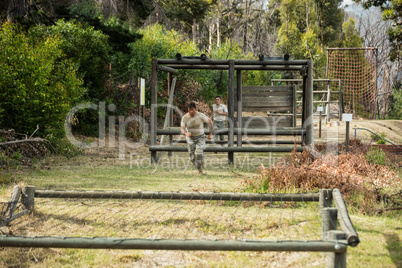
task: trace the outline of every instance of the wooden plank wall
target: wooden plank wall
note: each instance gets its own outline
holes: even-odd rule
[[[295,98],[295,88],[292,86],[242,86],[242,112],[264,112],[267,116],[251,117],[242,117],[242,127],[253,128],[287,127],[291,127],[295,126],[294,117],[296,101]],[[237,110],[237,96],[235,93],[235,110]]]

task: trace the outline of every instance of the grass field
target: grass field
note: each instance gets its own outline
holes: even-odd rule
[[[203,191],[232,192],[241,189],[241,179],[255,176],[260,165],[269,165],[282,155],[250,154],[237,156],[235,165],[227,165],[227,155],[222,153],[214,154],[207,154],[207,175],[201,177],[193,167],[187,165],[187,154],[177,152],[170,160],[165,153],[159,166],[151,165],[149,161],[150,156],[146,148],[139,150],[128,152],[124,161],[117,158],[117,149],[106,149],[101,152],[94,149],[87,149],[83,155],[70,159],[59,157],[52,157],[37,163],[30,169],[14,171],[17,181],[40,188],[63,189],[169,191]],[[326,267],[326,255],[322,253],[272,252],[230,252],[131,250],[50,249],[32,248],[0,248],[0,267],[7,267],[134,267]],[[165,202],[144,207],[137,211],[137,205],[123,203],[127,210],[115,209],[123,206],[109,201],[93,205],[76,203],[72,205],[58,201],[38,201],[36,214],[28,217],[28,221],[17,222],[8,229],[16,235],[27,234],[65,235],[70,234],[77,236],[135,236],[140,235],[150,236],[166,232],[181,237],[185,226],[173,221],[174,229],[163,229],[160,227],[172,218],[168,216],[175,209]],[[262,209],[258,206],[217,206],[198,204],[187,205],[180,213],[184,215],[189,214],[190,220],[203,234],[213,236],[216,232],[218,239],[226,235],[227,223],[236,222],[230,215],[237,215],[243,219],[255,219],[253,223],[261,236],[280,239],[305,237],[310,235],[319,236],[320,228],[316,213],[312,207],[294,208],[266,208]],[[348,249],[347,262],[349,267],[402,267],[401,241],[402,237],[402,217],[400,212],[390,212],[377,216],[371,216],[352,214],[351,218],[362,242],[356,247]],[[139,215],[147,213],[160,220],[154,222],[154,227],[147,226],[133,230],[129,228],[129,215]],[[11,188],[9,184],[2,188],[1,197],[7,200]],[[272,222],[268,222],[261,216],[261,212],[268,213]],[[51,212],[58,217],[43,217]],[[238,231],[242,235],[254,235],[243,231]],[[232,224],[230,228],[245,229]],[[233,211],[227,216],[222,211]],[[275,225],[280,220],[281,228]],[[70,219],[65,215],[70,215],[74,220]],[[308,229],[303,222],[308,222]],[[215,207],[213,211],[208,209]]]

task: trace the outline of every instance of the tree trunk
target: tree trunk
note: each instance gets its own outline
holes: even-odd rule
[[[217,19],[216,25],[217,29],[217,47],[220,47],[221,43],[221,39],[220,26],[220,19],[221,18]]]
[[[9,3],[7,13],[7,20],[10,21],[14,21],[16,17],[21,16],[25,16],[26,14],[26,1],[24,0],[9,0]]]
[[[325,51],[324,50],[324,27],[323,16],[324,10],[325,0],[323,0],[322,3],[320,18],[321,37],[321,52]]]
[[[222,16],[221,13],[219,5],[219,3],[217,3],[216,6],[217,6],[217,10],[218,16],[216,21],[217,41],[217,47],[220,47],[221,41],[220,25]]]
[[[248,35],[247,37],[248,31],[248,18],[249,8],[248,1],[246,0],[245,20],[244,25],[243,42],[243,53],[245,53],[246,54],[248,50]]]
[[[192,30],[193,40],[193,44],[197,44],[197,40],[195,39],[197,39],[196,24],[196,20],[194,17],[193,21]]]
[[[213,19],[211,22],[210,20],[209,27],[209,41],[208,52],[211,52],[213,47],[213,34],[215,30],[215,25]]]

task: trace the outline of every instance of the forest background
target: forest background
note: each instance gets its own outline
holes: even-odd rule
[[[78,103],[114,104],[116,109],[112,111],[106,110],[107,116],[129,116],[137,113],[138,78],[145,78],[148,84],[150,80],[152,58],[174,58],[177,52],[185,56],[199,56],[202,52],[214,59],[256,59],[261,53],[266,57],[282,56],[289,53],[291,59],[314,59],[314,78],[326,78],[326,49],[340,47],[377,47],[378,84],[382,92],[391,93],[388,109],[382,114],[383,118],[402,119],[402,93],[400,79],[401,43],[402,32],[400,24],[402,8],[400,1],[364,1],[358,4],[339,0],[273,0],[269,1],[249,0],[186,0],[182,1],[166,0],[83,0],[6,0],[0,4],[1,25],[0,30],[0,129],[13,128],[17,132],[30,134],[39,126],[36,134],[53,141],[63,139],[66,114]],[[179,72],[175,102],[182,110],[188,101],[210,104],[215,95],[227,96],[227,74],[223,71],[188,71]],[[75,132],[89,136],[98,136],[98,111],[88,109],[79,111],[73,119]],[[268,72],[248,71],[243,74],[243,84],[259,85],[270,84],[272,78],[292,78],[290,74],[272,71]],[[167,101],[167,83],[166,74],[159,74],[159,97]],[[146,106],[150,106],[150,97],[147,91]]]

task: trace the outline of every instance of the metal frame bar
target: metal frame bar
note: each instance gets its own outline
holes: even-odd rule
[[[230,147],[207,147],[203,150],[206,152],[226,152],[230,153],[239,152],[290,152],[294,151],[301,152],[303,151],[303,147],[282,147],[284,146],[276,147],[265,147],[261,146],[255,147],[234,147],[228,146]],[[187,152],[188,148],[184,146],[172,146],[156,145],[154,146],[150,146],[149,149],[151,152],[156,151],[165,151],[170,152],[168,151],[183,152]]]
[[[236,240],[231,241],[223,240],[192,240],[138,239],[116,238],[100,238],[96,237],[92,238],[58,237],[40,237],[18,236],[0,236],[0,247],[29,247],[52,248],[78,248],[101,249],[137,249],[170,250],[200,250],[215,251],[219,250],[224,251],[286,251],[309,252],[336,252],[334,253],[346,252],[348,246],[337,242],[303,241],[269,241],[247,240],[240,241]]]
[[[169,200],[207,200],[230,201],[270,201],[274,202],[278,201],[287,202],[319,202],[320,197],[318,193],[301,194],[283,194],[261,193],[262,194],[252,193],[206,192],[191,192],[147,191],[88,191],[66,190],[45,190],[35,189],[34,194],[35,198],[73,198],[75,199],[80,198],[87,199],[91,198],[116,199],[149,199],[160,200],[164,199]]]
[[[327,101],[313,101],[313,103],[326,103],[327,108],[326,109],[326,113],[324,114],[326,122],[330,121],[330,109],[329,104],[332,103],[338,103],[339,107],[339,121],[341,121],[341,119],[343,111],[343,104],[342,87],[342,83],[341,79],[313,79],[313,82],[326,82],[327,84],[327,90],[325,91],[313,91],[313,94],[327,94]],[[297,82],[298,85],[299,83],[304,81],[301,79],[271,79],[271,85],[273,86],[275,82]],[[330,88],[330,83],[333,82],[338,82],[339,87],[339,91],[331,91]],[[330,98],[330,94],[339,94],[339,100],[337,101],[331,101]],[[303,93],[303,91],[297,91],[297,93]],[[297,101],[297,103],[304,103],[301,101]]]
[[[299,128],[276,128],[272,127],[271,129],[259,129],[251,128],[253,129],[241,128],[233,128],[233,133],[236,134],[240,133],[244,135],[276,135],[293,136],[306,135],[306,130]],[[180,128],[176,127],[171,127],[173,128],[159,129],[156,132],[157,135],[181,135]],[[230,128],[223,128],[215,133],[220,134],[228,135],[230,132]],[[205,134],[209,134],[209,129],[204,129]],[[155,143],[150,145],[156,145]]]
[[[270,60],[266,59],[254,60],[215,60],[204,57],[183,57],[181,56],[176,59],[152,59],[152,75],[151,88],[152,92],[151,111],[151,146],[156,146],[157,135],[161,133],[157,129],[156,106],[157,108],[157,71],[159,70],[171,73],[177,73],[177,69],[212,69],[216,70],[223,69],[228,70],[229,74],[228,89],[229,122],[228,141],[229,148],[234,146],[234,97],[235,71],[237,71],[237,81],[238,87],[237,94],[241,94],[241,70],[298,70],[303,72],[303,86],[304,91],[312,91],[312,60]],[[314,136],[312,122],[306,123],[304,120],[312,117],[312,99],[303,103],[303,119],[302,123],[306,128],[305,137],[303,141],[307,145],[314,144]],[[235,132],[238,136],[237,146],[241,147],[242,140],[241,137],[243,133],[254,135],[248,131]],[[151,151],[151,160],[154,164],[157,160],[156,151]],[[228,150],[228,163],[233,162],[233,152]],[[312,98],[312,93],[304,92],[307,96]],[[281,135],[280,132],[270,132],[276,135]],[[268,133],[256,135],[270,135]],[[295,135],[287,133],[284,135]],[[242,112],[240,107],[238,111]],[[169,65],[163,67],[161,65]],[[309,85],[304,85],[306,82]]]
[[[269,194],[198,192],[153,192],[131,191],[111,191],[37,190],[31,186],[25,186],[22,191],[28,198],[30,210],[34,209],[34,198],[86,198],[124,199],[187,200],[251,201],[290,202],[319,202],[320,210],[322,217],[322,229],[323,237],[322,241],[310,240],[280,240],[276,241],[258,240],[217,240],[195,239],[151,239],[96,237],[52,237],[30,236],[18,236],[0,235],[0,247],[7,247],[68,248],[111,249],[138,249],[171,250],[246,251],[285,251],[308,252],[328,252],[327,267],[346,267],[346,254],[348,246],[356,247],[360,241],[351,221],[341,193],[338,189],[321,189],[319,193],[301,194]],[[339,222],[342,230],[337,230],[337,215],[339,215]],[[331,207],[335,202],[336,208]]]

